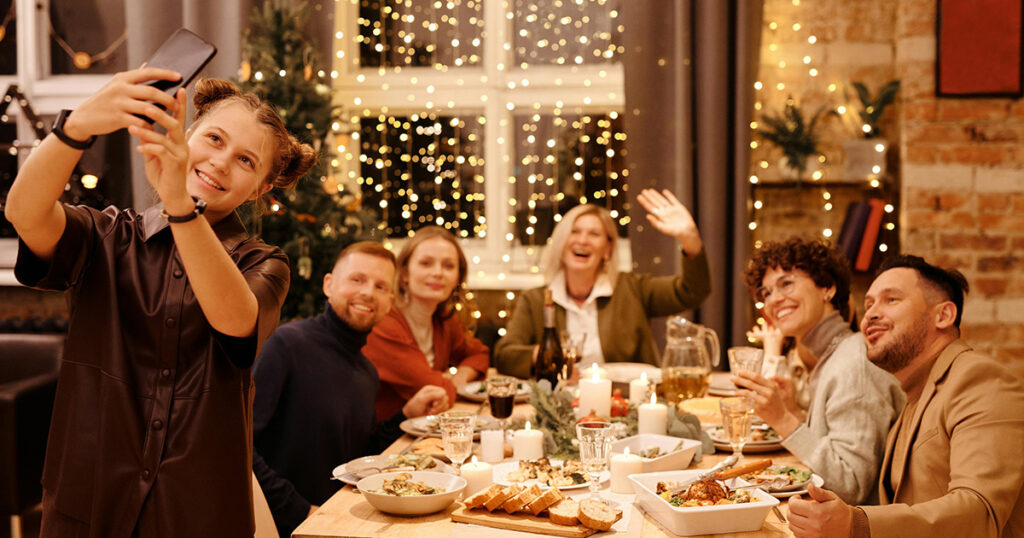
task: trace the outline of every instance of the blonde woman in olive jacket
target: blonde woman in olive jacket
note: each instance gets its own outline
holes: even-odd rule
[[[648,212],[647,218],[659,232],[678,238],[684,255],[680,274],[668,276],[657,276],[619,272],[616,246],[617,228],[608,211],[600,206],[580,205],[567,212],[553,231],[552,239],[542,261],[548,285],[523,292],[519,297],[504,336],[495,347],[496,367],[502,373],[522,378],[530,377],[535,350],[543,331],[543,293],[551,288],[556,306],[556,327],[574,334],[586,333],[581,360],[584,364],[610,362],[641,362],[660,365],[660,355],[653,340],[648,318],[672,315],[698,306],[710,293],[709,268],[698,229],[689,211],[670,192],[645,189],[637,199]]]

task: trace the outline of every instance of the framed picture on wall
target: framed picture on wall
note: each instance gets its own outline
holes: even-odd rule
[[[1024,24],[1024,7],[1020,0],[938,0],[936,37],[936,94],[941,97],[1019,97],[1024,95],[1024,70],[1021,63],[1024,58],[1024,40],[1021,35]]]

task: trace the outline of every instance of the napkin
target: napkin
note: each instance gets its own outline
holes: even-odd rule
[[[668,422],[667,431],[668,435],[677,437],[698,440],[702,443],[694,455],[694,461],[699,462],[703,453],[712,454],[715,449],[713,442],[707,433],[701,427],[699,419],[694,415],[690,413],[679,411],[676,406],[669,406],[668,411]]]

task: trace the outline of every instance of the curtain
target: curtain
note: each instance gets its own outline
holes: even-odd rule
[[[695,214],[711,267],[713,293],[697,311],[685,315],[717,331],[724,348],[743,343],[750,323],[750,300],[741,279],[742,268],[749,255],[750,241],[747,227],[749,195],[747,177],[749,154],[749,134],[759,53],[762,0],[633,0],[623,3],[625,22],[625,78],[627,150],[630,175],[630,235],[635,271],[666,275],[678,271],[681,253],[677,240],[664,236],[646,224],[645,212],[634,199],[644,187],[671,190]],[[663,346],[663,322],[651,323]]]

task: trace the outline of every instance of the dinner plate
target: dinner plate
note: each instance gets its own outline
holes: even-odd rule
[[[437,417],[434,415],[429,415],[407,419],[399,424],[400,429],[404,432],[411,435],[416,436],[426,435],[432,437],[441,437],[440,429],[436,425]],[[498,424],[496,420],[490,417],[482,416],[477,416],[474,432],[474,439],[479,440],[479,432],[483,429],[497,428]]]
[[[726,397],[735,396],[737,392],[737,388],[730,380],[731,372],[712,372],[708,392],[709,395]]]
[[[646,373],[649,381],[656,384],[661,382],[661,369],[645,363],[619,362],[615,363],[607,363],[600,366],[607,372],[608,379],[615,383],[623,383],[628,384],[631,380],[640,379],[642,373]]]
[[[749,441],[745,443],[742,449],[743,453],[756,453],[776,451],[783,449],[780,438],[776,440],[769,440]],[[731,451],[732,449],[721,425],[707,431],[716,448],[725,451]],[[769,426],[762,424],[751,426],[751,430],[770,430]]]
[[[481,381],[471,381],[457,388],[457,394],[468,400],[476,402],[483,402],[487,400],[487,396],[485,382]],[[530,394],[530,386],[525,382],[519,380],[515,400],[517,402],[525,402],[529,400]]]
[[[824,484],[823,478],[816,474],[813,474],[809,481],[797,486],[778,491],[768,491],[769,494],[777,498],[786,498],[807,493],[808,489],[808,482],[812,483],[817,487],[821,488]]]
[[[397,455],[383,454],[359,458],[337,466],[332,470],[332,476],[336,479],[344,483],[355,486],[360,479],[355,472],[369,468],[374,467],[381,469],[393,464],[394,459]],[[424,470],[455,474],[455,469],[434,457],[435,466]]]
[[[521,482],[512,482],[507,480],[507,475],[519,469],[519,461],[510,461],[493,465],[493,476],[494,482],[500,485],[506,486],[514,484],[519,484],[528,486],[536,483],[542,488],[549,488],[546,484],[541,483],[536,479],[531,479]],[[558,490],[569,490],[589,487],[589,482],[583,482],[585,483],[568,486],[558,486]],[[600,472],[599,479],[600,484],[610,479],[610,472],[607,470]],[[561,466],[563,460],[553,458],[549,458],[550,463],[554,466]]]

